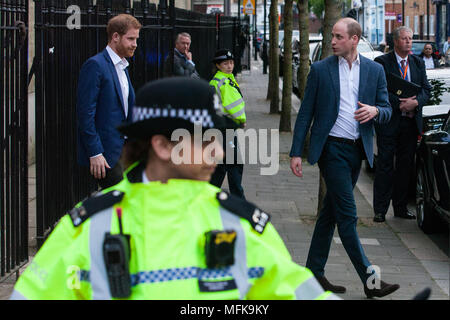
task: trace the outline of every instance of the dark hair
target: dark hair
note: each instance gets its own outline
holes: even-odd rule
[[[114,33],[116,32],[121,36],[127,33],[129,29],[133,28],[136,29],[141,29],[142,26],[140,22],[134,17],[128,14],[119,14],[108,21],[107,29],[108,41],[109,42],[111,41]]]
[[[134,163],[138,161],[142,161],[145,165],[147,163],[149,155],[151,148],[150,139],[131,139],[124,145],[123,150],[122,159],[124,167],[127,168]]]

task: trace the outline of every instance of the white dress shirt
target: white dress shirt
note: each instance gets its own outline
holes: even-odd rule
[[[433,57],[429,56],[431,57],[428,58],[424,56],[423,59],[424,60],[426,69],[434,69],[434,62]]]
[[[406,76],[406,80],[410,82],[411,82],[410,70],[409,61],[408,55],[406,58],[402,58],[394,51],[397,60],[397,64],[400,71],[401,69],[401,60],[405,60],[405,66],[408,65]],[[410,118],[411,118],[414,116],[414,112],[408,112],[402,111],[402,116],[406,116]]]
[[[129,87],[128,80],[125,72],[125,68],[127,68],[129,64],[125,58],[121,59],[112,49],[108,44],[106,49],[115,67],[121,88],[123,99],[125,118],[128,114],[128,107]],[[98,154],[89,158],[94,158],[99,156],[103,154]]]
[[[408,61],[408,55],[406,58],[402,58],[394,51],[397,61],[397,65],[400,71],[401,69],[401,60],[405,60],[405,66],[408,65],[406,77],[405,81],[406,80],[410,82],[411,81],[410,76],[410,67]]]
[[[339,74],[340,94],[339,113],[335,123],[329,134],[329,135],[339,137],[355,140],[359,138],[360,135],[359,130],[359,122],[355,118],[355,112],[358,108],[358,99],[360,75],[360,58],[358,53],[356,60],[352,62],[352,66],[350,70],[347,60],[342,57],[339,57]]]
[[[128,113],[128,105],[129,87],[128,80],[125,71],[129,64],[127,60],[124,58],[121,59],[108,45],[106,49],[108,52],[115,67],[121,87],[122,94],[123,98],[125,117],[127,117]]]

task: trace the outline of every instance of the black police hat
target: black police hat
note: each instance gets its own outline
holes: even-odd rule
[[[131,122],[123,125],[117,128],[121,133],[131,138],[148,138],[156,134],[163,134],[169,137],[174,130],[181,128],[193,132],[196,125],[201,127],[204,130],[211,128],[223,129],[233,127],[233,121],[227,117],[216,114],[220,109],[217,96],[213,88],[205,80],[195,79],[184,77],[171,77],[147,83],[137,91],[135,105],[132,109]]]
[[[234,56],[230,50],[226,49],[221,49],[217,51],[216,52],[214,57],[212,60],[213,63],[220,63],[226,60],[234,60]]]

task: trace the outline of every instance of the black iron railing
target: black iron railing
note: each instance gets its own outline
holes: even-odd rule
[[[93,191],[95,187],[89,179],[86,172],[81,170],[76,161],[76,95],[78,75],[82,65],[88,58],[103,50],[107,43],[106,25],[109,18],[119,13],[129,13],[136,17],[143,25],[135,54],[130,61],[129,72],[134,89],[138,90],[144,83],[162,77],[165,61],[171,62],[169,54],[173,48],[176,35],[180,32],[189,32],[192,38],[191,50],[196,67],[201,77],[209,81],[212,76],[212,67],[211,60],[217,47],[227,47],[233,51],[236,57],[242,56],[240,50],[244,49],[245,42],[237,43],[242,27],[237,18],[208,15],[175,8],[172,1],[160,1],[159,5],[150,4],[148,0],[134,1],[133,6],[129,0],[114,1],[110,0],[97,0],[95,4],[93,0],[35,0],[36,55],[34,65],[36,80],[36,179],[37,241],[40,246],[61,216],[69,209]],[[66,10],[71,5],[76,5],[80,8],[81,20],[81,29],[69,29],[66,24],[71,13]],[[239,72],[241,67],[239,62],[236,67]]]
[[[28,196],[27,145],[28,137],[27,130],[28,126],[27,111],[28,106],[27,89],[28,64],[27,59],[28,46],[27,37],[28,13],[28,0],[19,1],[0,1],[0,137],[0,147],[1,151],[0,162],[0,281],[17,272],[19,268],[27,262],[28,258]]]

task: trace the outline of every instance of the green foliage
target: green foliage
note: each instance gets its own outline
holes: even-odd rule
[[[322,17],[322,13],[323,13],[325,9],[324,0],[309,0],[308,4],[309,6],[310,11],[312,11],[319,19]]]
[[[446,92],[450,92],[450,88],[444,87],[445,83],[444,81],[436,79],[433,79],[429,80],[431,87],[432,85],[431,96],[428,102],[428,105],[438,105],[443,101],[439,98]]]

